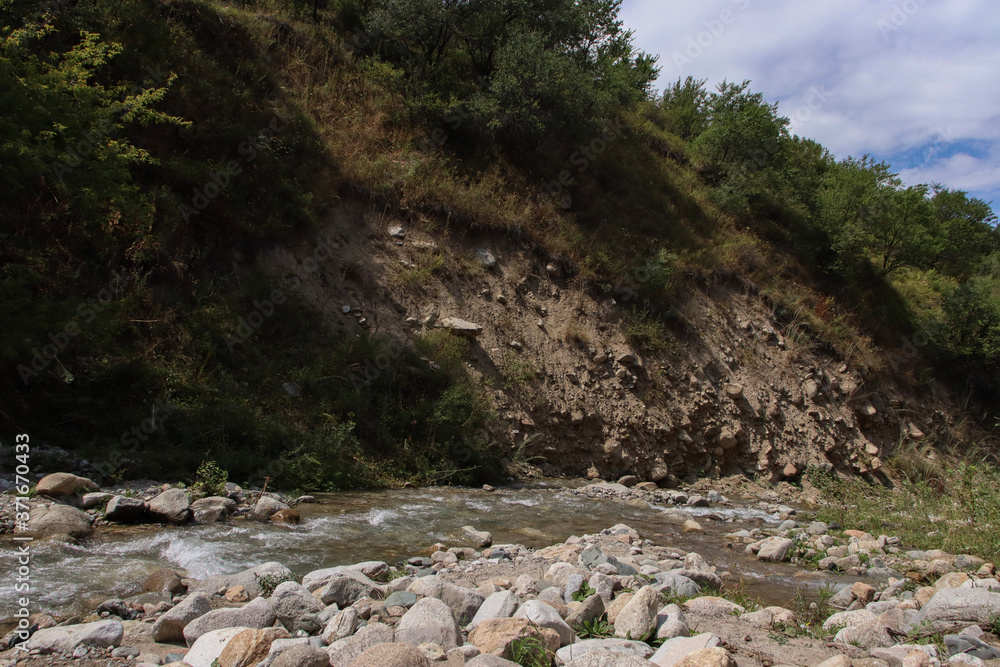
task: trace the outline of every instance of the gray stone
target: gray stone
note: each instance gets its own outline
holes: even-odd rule
[[[332,644],[336,641],[352,636],[356,632],[360,622],[360,618],[357,610],[353,607],[349,607],[336,615],[328,622],[322,634],[322,638],[328,644]]]
[[[663,643],[649,660],[659,667],[671,667],[682,660],[687,655],[701,649],[722,645],[720,637],[712,633],[702,633],[692,637],[676,637]]]
[[[210,612],[211,610],[210,598],[204,593],[197,592],[189,595],[180,603],[166,612],[154,622],[151,631],[154,641],[164,643],[184,641],[183,628],[193,620]]]
[[[789,560],[790,556],[789,553],[793,545],[793,541],[787,538],[775,537],[771,537],[764,540],[757,555],[758,560],[764,561],[779,562]]]
[[[557,610],[545,603],[535,600],[527,600],[515,613],[513,618],[524,618],[531,621],[536,625],[554,630],[559,634],[561,645],[565,646],[573,641],[574,633],[572,629],[562,618]]]
[[[112,494],[104,492],[94,492],[84,494],[81,500],[81,507],[86,510],[105,506],[113,496]]]
[[[269,496],[263,495],[257,500],[254,506],[253,513],[258,520],[265,520],[269,518],[274,514],[280,511],[291,509],[288,505],[277,500]]]
[[[36,537],[57,536],[67,535],[73,538],[83,538],[89,536],[92,532],[93,517],[75,507],[59,504],[53,504],[29,503],[29,516],[26,533]],[[22,530],[17,532],[22,535]]]
[[[111,498],[106,507],[105,514],[105,518],[109,521],[119,522],[123,523],[137,521],[143,519],[148,511],[145,503],[141,499],[122,496],[118,495]]]
[[[277,618],[274,610],[268,601],[263,598],[256,598],[243,607],[235,608],[222,608],[211,611],[194,619],[183,628],[183,637],[190,647],[203,635],[212,631],[236,626],[253,629],[262,629],[272,626]]]
[[[596,593],[589,596],[582,601],[579,606],[572,610],[566,618],[567,622],[572,628],[586,622],[591,622],[601,617],[606,612],[606,606],[604,600],[600,595]]]
[[[700,594],[701,590],[697,583],[675,570],[666,572],[658,573],[655,577],[660,589],[669,593],[676,597],[694,597]]]
[[[485,548],[491,546],[493,539],[490,532],[478,530],[471,526],[464,526],[462,529],[465,536],[470,539],[477,548]]]
[[[408,608],[414,605],[417,600],[417,596],[413,593],[405,591],[395,591],[388,596],[384,602],[386,608],[396,606]]]
[[[149,501],[148,508],[149,514],[156,520],[169,523],[179,524],[185,522],[190,516],[190,502],[186,494],[182,489],[172,488],[161,493]]]
[[[383,643],[390,643],[394,641],[394,633],[392,628],[382,623],[370,623],[356,632],[353,636],[333,642],[326,650],[332,667],[347,667],[368,648]]]
[[[440,325],[450,332],[455,334],[475,337],[479,335],[483,329],[481,325],[455,317],[448,317],[441,320]]]
[[[450,608],[443,602],[435,598],[423,598],[407,611],[401,619],[396,631],[396,640],[416,645],[427,642],[436,644],[447,650],[457,647],[463,643],[461,632]]]
[[[470,630],[485,620],[496,618],[504,618],[511,617],[517,609],[519,602],[517,595],[508,590],[503,590],[494,593],[487,597],[478,610],[472,620],[467,626]]]
[[[518,663],[507,660],[498,656],[486,653],[487,654],[479,654],[466,663],[466,667],[519,667]]]
[[[950,656],[961,654],[971,655],[985,661],[1000,658],[1000,651],[977,638],[973,636],[964,634],[962,635],[944,635],[944,643]]]
[[[644,640],[651,636],[656,627],[657,613],[660,597],[660,591],[652,586],[644,586],[635,594],[618,614],[614,624],[616,636],[620,638]]]
[[[226,518],[232,514],[236,509],[237,505],[232,499],[219,496],[212,496],[199,499],[190,504],[195,523],[203,524],[212,523]]]
[[[647,660],[631,655],[625,655],[621,653],[605,649],[598,649],[589,652],[569,662],[566,667],[650,667],[651,663]]]
[[[324,609],[306,588],[294,581],[289,581],[281,584],[275,589],[269,601],[278,619],[287,630],[293,634],[300,630],[312,635],[322,627],[317,615]]]
[[[319,648],[303,644],[304,645],[293,646],[280,652],[271,662],[264,664],[266,660],[257,667],[329,667],[330,661],[327,652]],[[288,641],[298,641],[296,640],[284,640]]]
[[[370,594],[372,590],[378,588],[378,584],[360,572],[346,569],[342,569],[331,576],[319,592],[320,601],[327,605],[336,604],[342,608],[352,605],[359,599]]]
[[[584,640],[562,647],[556,652],[556,656],[565,663],[578,659],[588,653],[594,651],[609,651],[624,656],[630,656],[645,659],[653,655],[653,649],[648,644],[638,641],[613,638],[606,639],[592,639]]]
[[[28,651],[37,650],[44,654],[56,652],[73,653],[79,646],[91,646],[104,648],[119,646],[124,635],[124,628],[120,620],[103,620],[95,622],[76,625],[51,627],[36,631],[22,646]]]
[[[657,614],[657,624],[656,639],[671,639],[675,637],[685,637],[689,635],[689,627],[682,609],[677,604],[670,604],[659,610]]]
[[[472,621],[484,601],[484,597],[476,590],[459,586],[446,581],[442,587],[440,599],[449,607],[458,623],[464,626]]]
[[[183,662],[193,667],[213,667],[227,645],[236,636],[249,628],[243,627],[227,627],[207,632],[191,645],[190,651],[183,656]]]
[[[1000,594],[977,588],[952,588],[938,591],[903,628],[908,632],[917,630],[943,633],[975,624],[986,625],[1000,615]]]

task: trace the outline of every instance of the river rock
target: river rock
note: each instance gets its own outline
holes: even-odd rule
[[[585,654],[567,663],[567,667],[648,667],[652,664],[648,661],[631,655],[626,655],[605,649],[598,649]]]
[[[517,595],[508,590],[501,590],[487,597],[481,605],[472,620],[468,625],[469,630],[474,628],[480,623],[486,620],[497,618],[504,618],[511,617],[517,609],[519,602]]]
[[[742,614],[740,618],[745,621],[757,627],[766,629],[776,625],[782,625],[786,627],[797,627],[798,623],[794,613],[789,610],[776,606],[770,606],[758,611]]]
[[[259,629],[270,627],[277,618],[274,610],[265,598],[257,598],[244,606],[237,608],[220,608],[198,617],[184,627],[183,634],[188,646],[192,646],[202,635],[208,632],[224,628],[240,626],[244,628]]]
[[[143,592],[162,593],[168,593],[172,595],[179,595],[184,593],[187,587],[175,571],[168,569],[160,569],[149,575],[144,582],[142,588]]]
[[[620,638],[644,640],[652,633],[656,626],[657,610],[659,605],[660,595],[659,590],[651,586],[645,586],[637,592],[620,612],[614,622],[615,635]]]
[[[492,654],[487,653],[485,654],[480,654],[472,658],[469,662],[465,663],[467,667],[519,667],[517,663],[513,662]]]
[[[736,667],[736,663],[725,649],[720,647],[708,647],[690,653],[679,661],[674,663],[674,667]],[[662,666],[665,663],[658,663]]]
[[[330,667],[330,660],[326,651],[316,647],[305,644],[292,647],[280,653],[267,665],[261,665],[261,667]]]
[[[391,573],[391,568],[385,561],[371,560],[345,566],[346,569],[360,572],[371,580],[378,582],[383,582],[387,581]]]
[[[69,473],[50,473],[38,481],[35,489],[38,494],[53,497],[71,496],[87,491],[99,491],[100,487],[92,480]]]
[[[328,644],[332,644],[336,641],[352,636],[356,631],[360,622],[360,618],[357,609],[350,607],[341,611],[328,622],[322,634],[322,639]]]
[[[367,595],[373,590],[378,588],[378,584],[370,579],[360,572],[347,569],[342,569],[331,576],[319,591],[318,596],[321,602],[326,605],[335,604],[342,608],[348,607],[361,598]]]
[[[514,618],[524,618],[529,620],[539,627],[552,629],[559,634],[561,645],[565,646],[573,641],[574,633],[572,629],[563,619],[555,608],[537,600],[528,600],[514,613]]]
[[[440,599],[447,605],[460,625],[465,625],[471,622],[484,602],[484,596],[475,590],[459,586],[450,582],[443,582]]]
[[[36,631],[22,646],[28,651],[37,650],[44,654],[56,652],[62,652],[72,654],[79,646],[91,646],[104,648],[119,646],[124,635],[124,627],[120,620],[104,620],[95,622],[76,625],[51,627]]]
[[[566,618],[567,624],[574,627],[586,622],[591,622],[601,617],[606,611],[604,600],[599,594],[592,594],[586,598],[575,608],[570,611]]]
[[[212,496],[196,500],[191,505],[194,521],[199,524],[206,524],[225,519],[229,516],[236,510],[237,506],[236,502],[227,497],[215,496]]]
[[[619,656],[627,656],[646,659],[653,655],[654,649],[642,641],[611,638],[604,639],[590,639],[579,641],[561,648],[556,652],[556,656],[563,662],[568,663],[579,659],[589,653],[595,651],[610,652]]]
[[[274,514],[282,510],[291,509],[288,505],[277,500],[269,496],[262,495],[255,504],[253,510],[253,515],[259,520],[267,520]]]
[[[65,536],[72,538],[83,538],[89,536],[92,532],[93,517],[77,508],[60,504],[52,504],[30,503],[29,508],[29,518],[26,531],[17,530],[17,534],[28,534],[36,537]]]
[[[1000,650],[997,649],[985,643],[980,639],[974,636],[967,634],[960,634],[958,635],[945,635],[943,639],[945,645],[950,655],[964,654],[973,656],[985,661],[988,660],[994,660],[1000,658]]]
[[[779,562],[789,560],[790,556],[789,553],[794,543],[791,539],[779,537],[771,537],[764,540],[760,545],[760,549],[757,554],[758,560],[764,561]]]
[[[322,627],[317,615],[324,609],[304,586],[293,581],[288,581],[279,585],[274,591],[269,601],[279,621],[290,632],[294,633],[301,630],[309,634],[314,634]]]
[[[248,629],[234,636],[226,645],[218,659],[218,667],[256,667],[269,653],[270,647],[276,639],[286,639],[291,637],[283,628],[267,628],[265,629]]]
[[[268,562],[231,575],[216,575],[207,577],[194,586],[194,590],[213,594],[221,588],[229,588],[240,585],[244,587],[248,596],[254,598],[260,595],[260,582],[266,578],[276,582],[286,581],[294,579],[292,572],[282,564],[275,562]]]
[[[346,667],[365,651],[373,646],[394,641],[394,630],[389,626],[382,623],[369,623],[352,636],[332,643],[326,650],[332,667]]]
[[[464,526],[462,529],[465,536],[469,539],[480,549],[491,546],[493,539],[490,532],[478,530],[471,526]]]
[[[435,598],[423,598],[407,611],[401,619],[396,631],[396,640],[414,645],[425,642],[436,643],[447,651],[463,644],[461,632],[450,608],[443,602]]]
[[[178,524],[185,522],[190,516],[190,502],[186,494],[182,489],[172,488],[161,493],[149,501],[148,508],[151,515],[156,519],[163,522]]]
[[[746,611],[743,607],[735,603],[720,597],[712,596],[703,596],[686,601],[682,606],[686,611],[709,616],[725,616],[735,614],[741,614]]]
[[[295,509],[283,509],[276,512],[269,517],[269,521],[274,524],[297,525],[301,522],[301,516]]]
[[[656,639],[660,639],[664,640],[676,637],[685,637],[689,635],[689,627],[682,609],[677,604],[671,604],[664,607],[658,611],[656,620],[657,624]]]
[[[942,633],[975,624],[986,625],[1000,615],[1000,594],[977,588],[953,588],[938,591],[905,626],[905,631],[911,632],[917,629]]]
[[[468,636],[468,642],[477,647],[481,652],[501,656],[507,653],[512,642],[516,640],[531,637],[545,643],[535,624],[525,618],[496,618],[494,619],[487,619],[479,623]]]
[[[683,597],[688,598],[696,596],[700,594],[701,590],[700,586],[694,581],[688,577],[681,574],[677,569],[673,571],[663,572],[656,574],[657,587],[677,597]]]
[[[682,637],[666,640],[649,660],[659,667],[673,667],[690,654],[702,649],[720,646],[722,642],[720,637],[712,633],[703,633],[689,638]]]
[[[210,612],[211,608],[210,598],[205,593],[197,592],[189,595],[181,602],[156,619],[152,627],[152,636],[155,641],[163,643],[172,642],[179,642],[184,640],[183,629],[192,621]]]
[[[213,664],[218,660],[228,643],[235,637],[249,628],[241,627],[228,627],[221,629],[210,631],[199,637],[185,656],[183,661],[192,667],[217,667]]]
[[[105,520],[124,523],[142,520],[145,516],[148,510],[145,502],[138,498],[116,495],[108,502],[105,512]]]
[[[105,507],[113,496],[112,494],[104,492],[91,492],[83,495],[81,501],[81,508],[85,510],[94,508]]]
[[[350,667],[430,667],[430,662],[420,650],[408,643],[383,643],[368,649],[350,663]]]

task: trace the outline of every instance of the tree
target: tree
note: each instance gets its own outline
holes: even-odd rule
[[[709,94],[704,87],[706,80],[697,80],[689,75],[683,82],[680,78],[669,87],[664,90],[659,100],[659,105],[666,113],[667,129],[685,140],[690,140],[700,135],[708,126],[708,110],[707,106]]]
[[[942,241],[940,250],[933,259],[933,264],[945,273],[964,280],[984,258],[1000,250],[1000,232],[996,229],[997,218],[988,203],[976,198],[969,198],[964,191],[947,189],[939,184],[934,184],[931,205]]]

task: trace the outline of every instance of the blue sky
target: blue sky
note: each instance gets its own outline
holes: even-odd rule
[[[891,164],[907,184],[939,182],[992,202],[994,210],[1000,212],[1000,3],[993,0],[769,0],[623,0],[621,16],[639,48],[660,55],[660,87],[689,74],[713,86],[725,79],[732,81],[752,80],[751,89],[778,103],[780,112],[790,118],[792,132],[818,141],[840,158],[868,153]]]

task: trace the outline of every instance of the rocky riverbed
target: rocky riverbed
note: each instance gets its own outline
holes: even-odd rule
[[[193,667],[307,666],[512,665],[636,666],[819,665],[826,667],[961,664],[1000,664],[996,632],[1000,627],[1000,584],[992,564],[968,555],[910,551],[893,536],[871,535],[809,520],[777,495],[755,502],[752,507],[774,520],[735,524],[726,513],[749,512],[715,489],[660,489],[623,478],[623,484],[593,484],[571,490],[575,495],[617,502],[623,511],[642,503],[656,510],[661,529],[654,533],[621,523],[546,545],[494,544],[492,534],[470,524],[450,543],[441,543],[392,564],[376,560],[295,573],[282,562],[266,562],[236,573],[192,578],[188,572],[165,568],[148,575],[139,594],[103,600],[83,614],[36,614],[30,619],[31,637],[0,655],[0,660],[19,665],[189,665]],[[107,494],[95,503],[85,480],[53,479],[73,488],[60,502],[38,500],[41,517],[83,514],[89,531],[114,524],[120,497],[138,501],[127,521],[237,521],[236,516],[293,521],[297,513],[284,498],[229,489],[238,498],[192,499],[185,490],[149,485],[138,491]],[[785,568],[801,576],[803,595],[778,606],[748,596],[740,561]],[[62,540],[72,525],[53,522],[51,535]],[[692,536],[706,537],[704,548],[690,549]],[[13,631],[4,640],[15,643],[21,638]]]

